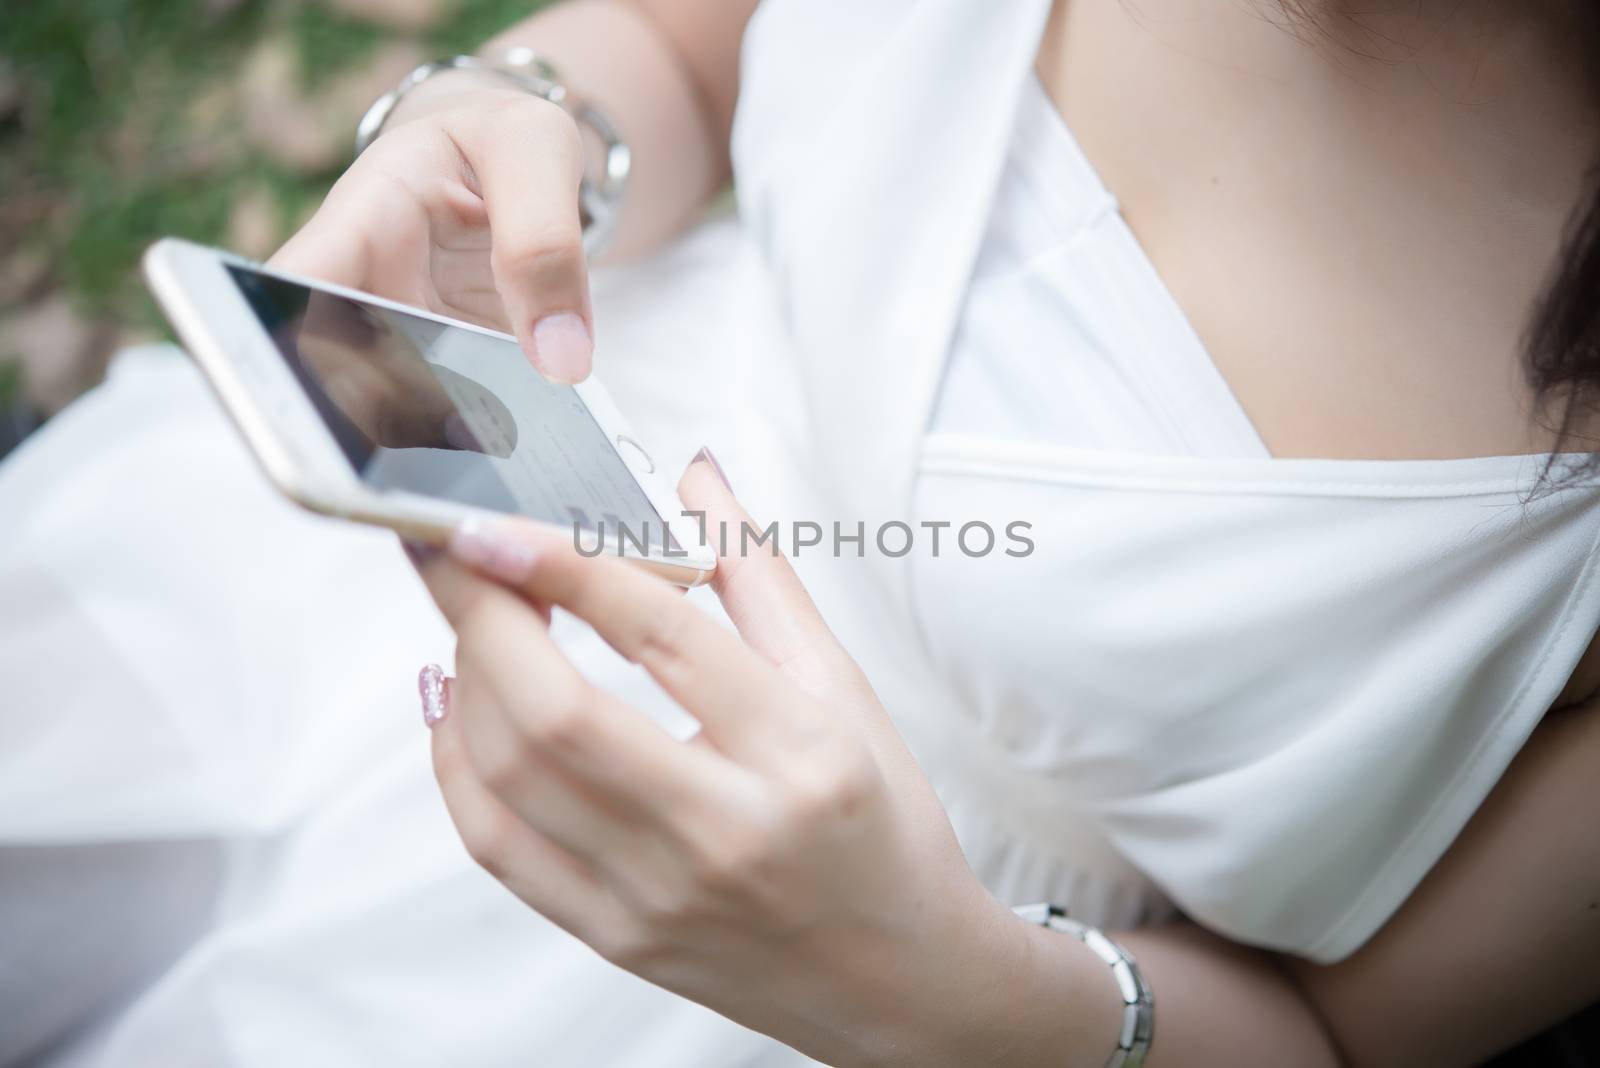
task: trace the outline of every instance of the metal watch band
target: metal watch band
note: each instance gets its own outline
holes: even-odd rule
[[[1072,937],[1083,943],[1110,967],[1124,1004],[1124,1014],[1117,1045],[1107,1062],[1107,1068],[1142,1068],[1153,1039],[1154,1017],[1153,995],[1133,956],[1098,929],[1069,918],[1065,910],[1047,902],[1017,907],[1014,912],[1025,920]]]
[[[587,166],[580,184],[579,203],[585,253],[594,258],[606,247],[615,231],[632,165],[631,150],[602,112],[591,104],[573,98],[554,67],[530,48],[520,47],[509,49],[497,62],[469,55],[458,55],[423,64],[406,75],[396,87],[377,99],[358,123],[355,144],[357,156],[375,140],[397,106],[407,94],[433,76],[449,70],[475,70],[492,74],[519,88],[567,110],[574,120],[592,131],[602,150],[598,175],[591,175]]]

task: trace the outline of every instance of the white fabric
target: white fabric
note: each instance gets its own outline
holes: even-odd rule
[[[1454,465],[1175,465],[1142,459],[1264,460],[1269,454],[1037,79],[1030,76],[923,447],[916,514],[1003,524],[1022,516],[1039,528],[1040,558],[1021,564],[919,559],[914,596],[930,653],[968,720],[939,751],[965,770],[945,777],[945,794],[970,853],[1003,895],[1062,899],[1105,922],[1132,923],[1169,911],[1162,884],[1194,915],[1235,936],[1330,959],[1352,950],[1401,901],[1470,814],[1564,679],[1567,660],[1592,631],[1585,572],[1600,518],[1584,497],[1524,509],[1518,498],[1533,468],[1520,460]],[[1048,590],[1055,611],[1018,608],[1029,590]]]
[[[1600,515],[1592,490],[1523,505],[1519,459],[1466,464],[1442,474],[1433,464],[1370,465],[1129,457],[935,434],[924,445],[917,514],[1002,524],[1025,516],[1039,549],[1028,559],[967,559],[957,552],[915,562],[915,601],[929,656],[962,712],[939,726],[931,769],[972,858],[1004,899],[1058,898],[1102,922],[1127,923],[1163,914],[1168,897],[1197,919],[1234,938],[1333,961],[1359,947],[1402,902],[1467,821],[1558,693],[1595,630],[1600,601],[1593,570]]]
[[[735,143],[742,201],[787,311],[825,472],[843,514],[926,522],[1031,523],[1038,550],[1025,558],[917,552],[875,568],[888,601],[918,634],[945,701],[897,708],[900,724],[944,796],[971,860],[1003,900],[1061,900],[1090,923],[1136,923],[1178,907],[1230,937],[1327,961],[1349,955],[1389,917],[1460,831],[1556,696],[1600,623],[1593,569],[1600,497],[1591,486],[1527,502],[1542,459],[1510,457],[1438,462],[1274,461],[1266,451],[1058,118],[1051,118],[1032,71],[1049,0],[956,4],[925,0],[767,0],[747,36],[744,90]],[[1012,149],[1018,127],[1039,143]]]
[[[807,1064],[799,1055],[613,968],[535,915],[469,861],[447,820],[432,779],[414,679],[423,662],[450,663],[452,640],[390,534],[302,513],[271,490],[187,358],[162,347],[122,355],[106,384],[53,421],[0,470],[0,872],[0,1065],[50,1047],[44,1063],[75,1066],[278,1065],[664,1066]],[[748,436],[728,395],[752,395],[743,373],[766,365],[726,358],[746,350],[730,311],[759,301],[732,288],[740,247],[733,224],[724,222],[639,270],[597,279],[595,296],[609,387],[663,464],[680,467],[703,441],[713,444],[738,478],[782,425],[757,424]],[[676,712],[652,686],[590,634],[571,626],[562,639],[576,663],[615,692],[663,718]],[[766,506],[763,481],[750,479],[752,504]]]
[[[1025,80],[1012,139],[930,421],[935,430],[1121,453],[1265,458],[1267,450],[1180,309],[1169,296],[1121,213],[1035,76]]]

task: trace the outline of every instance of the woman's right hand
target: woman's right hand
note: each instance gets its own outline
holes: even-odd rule
[[[469,83],[472,74],[452,72],[422,85],[391,117],[390,124],[336,183],[312,219],[268,262],[274,268],[339,284],[514,334],[531,363],[548,379],[573,383],[588,377],[592,362],[592,319],[578,202],[584,159],[579,129],[566,110],[528,93],[482,82]]]

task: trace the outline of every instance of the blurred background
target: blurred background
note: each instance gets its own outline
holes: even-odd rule
[[[8,0],[0,17],[0,456],[32,427],[99,380],[110,355],[123,344],[168,336],[135,270],[141,250],[158,235],[177,234],[256,257],[266,256],[306,218],[349,160],[355,123],[373,100],[424,59],[472,50],[496,32],[549,0]]]

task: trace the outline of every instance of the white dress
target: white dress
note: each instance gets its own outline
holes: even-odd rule
[[[910,622],[932,685],[893,711],[942,795],[975,867],[1002,900],[1062,900],[1091,923],[1132,924],[1179,909],[1231,938],[1328,962],[1351,954],[1394,912],[1458,834],[1559,693],[1600,624],[1595,568],[1600,496],[1592,484],[1530,499],[1544,458],[1511,456],[1447,461],[1274,460],[1267,452],[1070,136],[1040,99],[1032,70],[1051,0],[937,1],[767,0],[750,26],[736,142],[742,209],[780,293],[832,506],[846,516],[1031,525],[1038,550],[1024,559],[915,553],[868,568],[893,616]],[[1017,236],[1018,172],[1053,160],[1045,222]],[[1008,377],[1062,393],[1063,424],[1040,432],[1039,399],[983,395]],[[1040,144],[1010,153],[1019,120]],[[997,278],[984,274],[1002,252],[1017,261]]]
[[[767,0],[749,32],[736,148],[744,231],[717,224],[653,263],[597,282],[601,376],[666,463],[711,443],[753,514],[775,520],[1031,522],[1033,554],[796,561],[834,628],[865,665],[948,806],[974,868],[1005,901],[1057,900],[1093,923],[1134,924],[1181,908],[1233,937],[1330,960],[1352,951],[1382,923],[1465,823],[1559,689],[1600,619],[1592,568],[1600,515],[1589,490],[1521,502],[1536,461],[1513,457],[1434,464],[1272,460],[1030,75],[1047,1]],[[430,777],[413,684],[421,662],[449,662],[450,639],[388,535],[304,515],[273,496],[188,364],[161,350],[126,355],[103,386],[0,467],[0,673],[0,1064],[48,1048],[51,1065],[783,1065],[805,1058],[615,970],[542,921],[470,864],[449,828]],[[565,647],[589,674],[657,716],[673,710],[590,635],[569,627]]]

